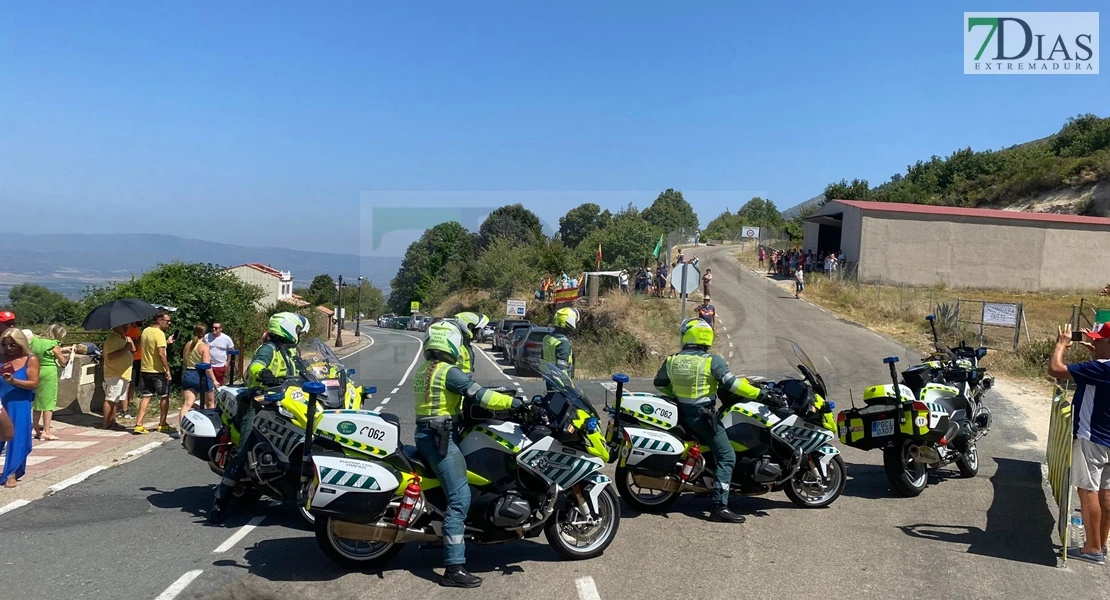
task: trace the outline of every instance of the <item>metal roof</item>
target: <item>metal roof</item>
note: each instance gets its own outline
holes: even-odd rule
[[[1027,212],[992,209],[955,207],[918,204],[849,200],[836,199],[828,203],[822,209],[834,202],[868,211],[876,211],[958,217],[969,217],[1057,223],[1099,225],[1110,226],[1110,218],[1048,213]],[[821,216],[816,214],[809,218]]]

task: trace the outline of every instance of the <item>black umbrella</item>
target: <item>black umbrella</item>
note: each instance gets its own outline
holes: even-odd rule
[[[143,321],[156,313],[158,309],[149,303],[137,298],[125,298],[108,302],[93,309],[84,320],[82,327],[86,330],[106,330],[138,321]]]

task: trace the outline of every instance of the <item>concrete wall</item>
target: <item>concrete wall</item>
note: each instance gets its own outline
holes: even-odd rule
[[[922,285],[944,284],[949,286],[1003,289],[1025,291],[1090,289],[1103,286],[1110,278],[1110,228],[1091,225],[1050,223],[983,218],[963,218],[955,222],[950,216],[869,212],[862,219],[859,269],[861,280]]]
[[[249,284],[255,285],[262,289],[264,295],[256,304],[261,308],[272,306],[279,300],[281,283],[279,279],[253,268],[246,266],[240,266],[228,270],[241,280]]]
[[[840,249],[844,251],[846,261],[854,262],[859,260],[861,249],[860,245],[863,211],[855,207],[843,205],[828,205],[824,211],[820,210],[816,214],[826,213],[831,214],[842,213],[841,242]],[[818,248],[818,242],[820,223],[805,221],[804,228],[803,250],[817,252]]]

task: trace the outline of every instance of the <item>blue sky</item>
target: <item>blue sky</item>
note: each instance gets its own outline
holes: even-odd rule
[[[819,193],[829,181],[859,176],[878,183],[914,161],[962,147],[997,148],[1054,133],[1069,116],[1090,112],[1110,117],[1110,76],[965,76],[962,72],[962,13],[966,10],[1098,10],[1100,2],[791,3],[780,7],[738,2],[637,2],[326,2],[61,3],[8,5],[0,25],[0,132],[0,200],[7,214],[0,229],[30,232],[151,231],[244,244],[400,255],[408,238],[401,234],[372,253],[367,241],[373,205],[464,208],[521,200],[551,224],[576,203],[590,199],[615,210],[631,200],[643,207],[668,186],[683,190],[704,222],[760,193],[785,208]]]

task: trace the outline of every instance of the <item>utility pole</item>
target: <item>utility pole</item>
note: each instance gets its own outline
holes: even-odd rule
[[[337,331],[335,346],[338,348],[343,346],[342,337],[343,323],[342,292],[344,284],[342,275],[339,275],[337,284],[338,292],[338,299],[336,309]]]
[[[355,332],[356,338],[360,336],[361,302],[362,287],[364,279],[361,275],[358,278],[358,295],[356,299],[356,325]]]

